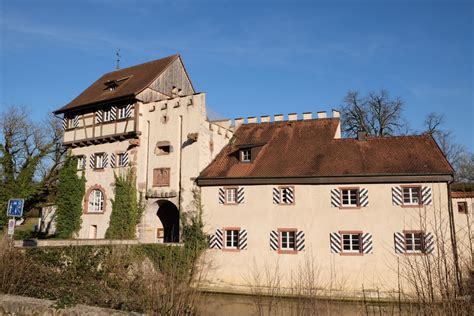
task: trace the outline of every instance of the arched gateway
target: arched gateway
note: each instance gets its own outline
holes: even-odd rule
[[[166,243],[179,242],[179,211],[177,207],[171,202],[166,200],[157,201],[159,206],[157,214],[163,226],[164,232],[164,237],[163,241]]]

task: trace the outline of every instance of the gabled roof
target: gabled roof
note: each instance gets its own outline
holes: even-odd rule
[[[78,108],[100,102],[117,100],[130,97],[134,97],[146,88],[170,65],[181,56],[177,54],[168,57],[122,69],[111,72],[105,74],[97,80],[72,101],[54,112],[56,114],[62,113],[69,110]],[[109,90],[110,84],[117,83],[115,90]]]
[[[435,142],[430,135],[370,138],[366,140],[348,139],[335,139],[334,135],[339,124],[339,118],[248,124],[240,126],[234,134],[234,140],[222,150],[210,165],[203,170],[198,178],[198,182],[203,179],[257,179],[315,177],[342,177],[408,175],[452,175],[453,170]],[[251,144],[261,144],[261,148],[254,160],[249,163],[243,163],[238,160],[238,149],[246,145],[251,147]]]

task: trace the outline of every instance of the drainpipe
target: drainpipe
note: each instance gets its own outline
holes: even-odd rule
[[[183,141],[182,136],[183,122],[183,118],[181,114],[179,117],[179,169],[178,190],[178,208],[179,216],[181,217],[181,208],[182,203],[181,199],[182,183],[182,153],[183,145],[182,147]],[[181,234],[178,239],[181,240]]]
[[[448,201],[448,205],[449,221],[450,229],[451,241],[453,252],[454,267],[455,271],[456,282],[458,293],[458,295],[463,295],[462,278],[462,272],[459,265],[459,258],[457,246],[456,231],[452,204],[451,193],[451,185],[454,180],[450,180],[447,185]]]

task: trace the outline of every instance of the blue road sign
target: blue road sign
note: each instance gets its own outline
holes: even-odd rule
[[[22,217],[23,212],[24,200],[22,199],[10,199],[8,203],[7,214],[7,216],[16,217]]]

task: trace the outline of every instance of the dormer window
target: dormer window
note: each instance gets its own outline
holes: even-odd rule
[[[245,148],[247,149],[241,149],[240,152],[240,161],[243,162],[250,162],[251,160],[251,149],[249,148]]]

